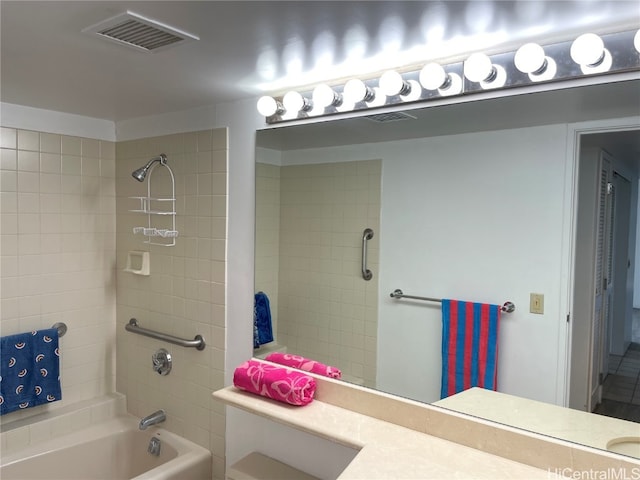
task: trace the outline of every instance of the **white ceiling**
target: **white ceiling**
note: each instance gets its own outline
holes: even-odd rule
[[[551,41],[570,38],[587,30],[601,32],[637,27],[640,23],[640,5],[637,0],[527,1],[333,1],[130,1],[1,1],[0,101],[116,121],[194,108],[258,96],[266,91],[274,93],[292,86],[355,74],[362,75],[399,64],[414,64],[431,59],[452,59],[474,50],[496,51],[513,48],[526,40]],[[128,10],[197,35],[201,40],[155,53],[141,53],[81,32],[84,28]]]

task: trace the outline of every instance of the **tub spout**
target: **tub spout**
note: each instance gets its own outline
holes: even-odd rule
[[[166,420],[166,415],[164,410],[159,410],[141,419],[139,426],[139,430],[145,430],[150,426],[155,425],[162,422]]]

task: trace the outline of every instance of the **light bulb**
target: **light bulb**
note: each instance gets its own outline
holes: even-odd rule
[[[573,42],[570,51],[571,56],[574,61],[579,64],[583,74],[594,74],[607,72],[612,67],[612,58],[611,54],[604,46],[603,40],[597,34],[588,33],[580,36]]]
[[[287,112],[293,112],[306,111],[312,109],[312,103],[308,100],[303,97],[299,92],[294,91],[290,91],[285,94],[283,98],[283,104]]]
[[[506,83],[507,78],[507,74],[505,68],[500,65],[492,65],[492,72],[488,78],[479,82],[482,89],[486,90],[489,89],[499,88],[503,87]]]
[[[284,110],[281,105],[273,97],[269,96],[262,96],[257,103],[257,109],[260,114],[266,117],[269,117],[278,113],[283,113]]]
[[[386,104],[386,96],[378,86],[373,89],[373,96],[368,100],[364,99],[368,107],[375,107],[382,106]]]
[[[449,76],[450,81],[444,86],[438,89],[439,94],[443,96],[447,96],[456,95],[461,93],[463,88],[463,83],[462,79],[459,75],[455,73],[451,73]]]
[[[331,106],[336,106],[342,103],[342,96],[336,92],[329,86],[325,84],[321,84],[316,87],[313,92],[313,102],[315,106],[321,108],[325,108]]]
[[[379,87],[386,96],[405,95],[409,94],[411,90],[411,86],[403,80],[402,76],[397,72],[393,70],[388,70],[380,78],[379,83]]]
[[[360,79],[350,79],[345,85],[343,91],[343,97],[345,103],[353,104],[364,101],[369,102],[373,100],[375,96],[374,92]]]
[[[425,65],[420,72],[419,77],[420,82],[425,89],[430,90],[435,90],[445,88],[451,81],[451,79],[442,66],[436,63],[430,63]]]
[[[355,103],[350,103],[343,95],[343,100],[341,104],[335,107],[337,112],[346,112],[353,111],[355,108]]]
[[[598,35],[592,33],[588,33],[579,36],[572,44],[570,50],[571,58],[578,64],[582,66],[595,66],[601,63],[604,58],[604,43]]]
[[[635,35],[634,38],[634,46],[637,52],[640,53],[640,30],[638,30]]]
[[[408,83],[410,87],[408,93],[400,95],[402,100],[406,102],[410,102],[414,101],[419,100],[422,95],[422,88],[419,82],[415,80],[409,80]]]
[[[557,72],[557,64],[552,58],[547,56],[545,59],[545,68],[538,72],[533,72],[528,74],[529,79],[535,82],[546,81],[550,80],[554,78]]]
[[[540,74],[546,69],[547,65],[544,49],[539,45],[535,43],[527,43],[519,48],[515,54],[514,61],[516,68],[523,73],[529,74],[533,73]]]
[[[601,61],[593,65],[581,65],[580,68],[583,74],[591,74],[604,73],[610,70],[612,63],[612,56],[608,49],[604,48]]]
[[[486,54],[480,53],[473,53],[464,63],[464,74],[467,79],[473,82],[489,82],[496,74],[495,69],[490,59]]]

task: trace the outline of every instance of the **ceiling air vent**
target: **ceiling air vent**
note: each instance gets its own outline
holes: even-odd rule
[[[418,118],[405,112],[388,112],[384,113],[369,115],[364,117],[373,121],[381,123],[412,119]]]
[[[98,35],[102,38],[109,40],[134,48],[139,51],[148,52],[156,52],[191,41],[199,40],[198,37],[162,23],[144,17],[132,12],[128,11],[81,30],[84,32]]]

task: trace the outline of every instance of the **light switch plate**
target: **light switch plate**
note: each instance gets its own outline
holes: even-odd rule
[[[544,314],[544,294],[534,293],[530,293],[530,312],[536,314]]]

